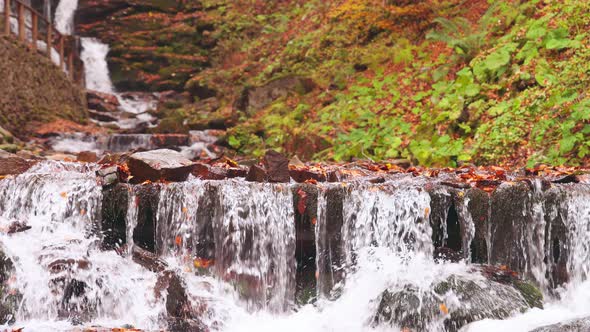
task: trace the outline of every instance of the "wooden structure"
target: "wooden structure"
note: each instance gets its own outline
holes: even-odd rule
[[[16,35],[19,41],[28,45],[33,52],[46,55],[55,63],[68,74],[71,80],[82,85],[84,84],[84,75],[83,64],[80,58],[80,43],[78,38],[64,35],[55,29],[49,20],[30,6],[22,2],[22,0],[4,0],[3,13],[3,25],[2,29],[4,34],[9,36]],[[16,23],[16,30],[12,26],[11,21]]]

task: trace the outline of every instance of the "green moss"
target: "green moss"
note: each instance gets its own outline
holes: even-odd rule
[[[543,295],[539,288],[530,282],[517,280],[519,281],[514,281],[514,285],[521,294],[528,304],[532,307],[536,307],[542,309],[543,307]]]

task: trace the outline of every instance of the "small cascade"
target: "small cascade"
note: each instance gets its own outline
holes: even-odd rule
[[[219,183],[195,180],[184,183],[167,185],[161,190],[157,215],[157,245],[156,251],[166,257],[174,257],[197,267],[214,263],[216,273],[219,278],[234,285],[250,310],[265,308],[272,311],[283,311],[292,303],[295,265],[294,255],[295,237],[293,221],[292,196],[288,187],[277,185],[259,186],[252,184],[231,181]]]

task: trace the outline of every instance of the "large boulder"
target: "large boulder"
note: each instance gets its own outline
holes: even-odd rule
[[[576,319],[556,324],[545,326],[535,329],[530,332],[573,332],[586,331],[590,331],[590,317],[586,317],[584,318]]]
[[[150,151],[134,153],[129,158],[127,163],[132,177],[130,182],[135,183],[141,183],[147,181],[153,182],[163,180],[163,181],[178,182],[185,181],[194,168],[194,163],[185,157],[181,153],[168,149],[159,149]]]
[[[542,297],[539,291],[529,284],[513,277],[512,271],[502,271],[498,272],[490,267],[482,267],[484,273],[487,277],[466,275],[452,275],[444,280],[435,283],[425,290],[413,285],[407,285],[383,291],[374,321],[375,325],[391,324],[404,328],[421,331],[434,330],[457,331],[462,327],[474,321],[485,319],[504,319],[514,314],[523,312],[533,306],[540,306]]]
[[[315,87],[315,83],[311,79],[293,76],[289,76],[277,79],[270,82],[265,85],[257,87],[247,87],[243,90],[241,95],[235,106],[240,110],[252,114],[269,105],[280,98],[284,98],[290,94],[295,93],[304,94],[310,92]]]

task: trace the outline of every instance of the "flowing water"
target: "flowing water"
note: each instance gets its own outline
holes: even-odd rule
[[[293,205],[293,184],[254,184],[239,180],[203,181],[192,178],[183,183],[123,187],[125,200],[117,200],[123,209],[125,250],[105,250],[103,243],[108,229],[103,229],[105,192],[98,184],[95,175],[98,165],[51,162],[42,162],[22,175],[0,179],[0,246],[15,267],[7,281],[8,294],[15,304],[13,327],[25,326],[25,331],[70,331],[78,325],[114,327],[130,325],[149,330],[166,329],[169,325],[166,298],[158,289],[160,273],[142,267],[132,259],[133,248],[146,245],[146,220],[154,223],[147,240],[153,242],[153,250],[183,282],[191,308],[199,308],[199,320],[214,331],[397,331],[401,326],[374,323],[384,290],[401,291],[411,288],[423,295],[432,295],[434,286],[453,277],[483,285],[486,279],[469,265],[470,249],[475,238],[477,220],[471,214],[469,197],[463,197],[453,205],[461,226],[462,261],[455,263],[433,261],[435,246],[449,244],[452,233],[446,222],[451,211],[447,207],[431,218],[435,205],[423,179],[407,179],[375,185],[344,183],[319,185],[314,230],[316,283],[309,301],[297,304],[295,295],[298,239],[295,216],[300,207]],[[557,187],[558,202],[550,203],[540,181],[533,180],[526,197],[516,212],[526,220],[514,245],[514,254],[523,256],[522,272],[537,282],[545,294],[544,309],[532,309],[503,320],[484,319],[464,327],[462,331],[528,331],[544,325],[590,316],[590,244],[590,186],[582,185]],[[124,110],[140,115],[153,105],[117,94],[109,77],[107,61],[108,46],[95,39],[83,38],[82,43],[88,88],[117,95]],[[147,136],[139,136],[124,144],[121,137],[102,138],[73,135],[56,141],[54,147],[67,148],[82,141],[84,150],[125,150],[137,147],[150,148]],[[56,13],[56,26],[65,33],[73,33],[72,17],[77,6],[76,0],[61,0]],[[472,305],[470,301],[451,291],[437,298],[450,310]],[[561,261],[569,283],[554,288],[551,261]],[[445,331],[444,315],[423,315],[428,331]],[[494,235],[489,224],[484,236],[488,263],[501,248],[493,245]],[[16,221],[27,224],[31,229],[10,235],[5,231]],[[191,142],[192,148],[184,147],[185,153],[203,148],[208,138]],[[446,204],[451,204],[453,194],[446,189],[437,192]],[[563,242],[563,252],[556,252],[553,243]],[[490,220],[494,212],[490,208],[484,214]],[[440,244],[432,240],[440,230]],[[440,229],[430,226],[433,219]],[[500,190],[510,190],[508,183]]]
[[[241,181],[204,181],[193,179],[186,182],[158,186],[155,230],[156,252],[184,280],[190,302],[208,308],[199,318],[216,331],[277,331],[365,331],[396,330],[391,326],[373,325],[373,319],[384,289],[404,289],[411,285],[427,295],[435,284],[455,276],[481,283],[484,277],[472,271],[467,263],[434,263],[433,258],[432,230],[429,223],[431,199],[418,180],[415,184],[406,181],[371,185],[348,184],[342,188],[342,259],[336,268],[345,272],[337,287],[339,292],[331,297],[320,296],[309,304],[294,304],[296,241],[292,185],[253,184]],[[127,252],[101,251],[101,220],[103,193],[95,178],[96,166],[44,161],[24,174],[0,180],[0,220],[4,226],[15,220],[26,222],[32,228],[20,233],[0,235],[3,251],[14,261],[15,273],[9,286],[19,294],[15,326],[25,326],[27,331],[68,331],[75,324],[113,326],[128,324],[150,330],[167,328],[165,298],[156,296],[158,274],[145,269],[132,261],[130,255],[136,229],[144,208],[140,206],[141,186],[128,186],[128,207],[125,213],[126,224]],[[590,255],[590,187],[582,186],[567,188],[565,198],[559,207],[568,231],[570,283],[557,291],[560,296],[547,299],[544,309],[533,309],[505,320],[484,320],[465,327],[465,331],[496,331],[502,328],[512,331],[529,331],[535,327],[590,315],[590,284],[587,280]],[[328,245],[321,237],[322,225],[331,222],[330,191],[341,184],[319,186],[316,246],[321,247]],[[440,299],[450,308],[463,305],[460,299],[450,293]],[[444,331],[442,320],[432,320],[427,330]],[[541,224],[546,209],[531,204]],[[530,270],[548,268],[533,257]],[[213,268],[203,269],[203,263],[211,260]],[[532,190],[531,199],[541,201]],[[331,273],[320,269],[320,274]]]

